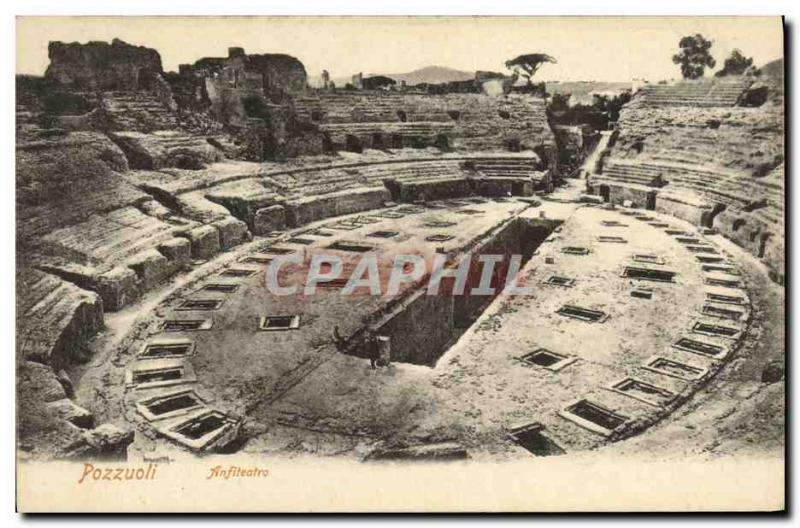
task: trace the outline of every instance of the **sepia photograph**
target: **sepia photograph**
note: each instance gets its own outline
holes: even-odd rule
[[[15,230],[15,400],[16,506],[19,512],[391,512],[784,511],[786,442],[786,108],[785,21],[779,16],[633,17],[421,16],[363,17],[17,16],[15,23]]]

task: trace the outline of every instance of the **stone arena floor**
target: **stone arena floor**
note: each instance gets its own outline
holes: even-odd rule
[[[749,289],[755,275],[739,249],[680,220],[645,211],[576,203],[577,183],[535,204],[528,199],[453,200],[421,206],[405,205],[324,221],[275,238],[263,238],[224,254],[147,297],[136,306],[107,316],[108,330],[95,340],[96,357],[73,373],[79,398],[104,420],[135,425],[138,433],[131,451],[146,456],[185,456],[239,432],[229,450],[253,453],[334,455],[361,458],[379,449],[451,442],[465,447],[473,458],[505,459],[540,454],[573,453],[615,443],[616,450],[638,435],[658,444],[657,430],[673,415],[686,415],[712,376],[725,381],[730,362],[748,361],[742,355],[758,348],[747,344],[754,329]],[[356,295],[344,298],[336,288],[323,288],[314,296],[275,297],[264,286],[264,273],[276,247],[307,255],[338,242],[371,246],[385,270],[394,254],[415,250],[429,261],[438,253],[460,256],[481,240],[490,240],[509,222],[546,222],[551,226],[518,275],[532,294],[496,296],[465,325],[454,325],[432,305],[404,304],[386,296]],[[416,339],[439,328],[435,352],[423,351],[427,364],[393,361],[389,367],[372,369],[367,359],[336,350],[332,336],[334,325],[347,337],[365,326],[393,329],[392,344]],[[277,323],[291,327],[281,331],[259,331],[262,316],[296,316]],[[166,321],[195,320],[196,330],[164,331]],[[186,310],[186,302],[199,300],[210,310]],[[404,324],[381,326],[405,311]],[[231,276],[226,270],[253,270],[252,276]],[[425,241],[432,233],[454,237],[443,241]],[[396,233],[388,238],[368,236],[381,230]],[[398,296],[414,296],[414,285]]]

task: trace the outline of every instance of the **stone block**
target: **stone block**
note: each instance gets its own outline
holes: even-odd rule
[[[469,180],[462,178],[451,179],[416,182],[400,182],[400,201],[407,202],[411,202],[422,199],[428,200],[432,200],[461,197],[468,196],[471,192]]]
[[[179,268],[183,266],[188,265],[191,259],[191,242],[185,238],[177,237],[166,241],[158,246],[158,250],[175,266]]]
[[[189,230],[181,234],[190,240],[191,246],[191,256],[196,259],[208,259],[220,252],[220,239],[219,230],[215,227],[211,225],[205,225]]]
[[[49,366],[34,362],[26,361],[19,364],[17,372],[19,391],[19,397],[24,397],[35,398],[47,403],[68,398],[63,387],[59,382],[55,373]]]
[[[247,240],[249,236],[247,225],[241,221],[231,217],[223,220],[216,221],[212,225],[217,228],[219,232],[220,246],[222,250],[227,250]]]
[[[140,293],[137,284],[137,276],[135,271],[131,269],[123,267],[116,267],[109,271],[99,275],[97,279],[97,291],[103,302],[104,309],[108,311],[118,311],[138,297]]]
[[[51,414],[60,419],[68,421],[74,425],[86,429],[93,427],[94,417],[91,412],[79,406],[68,398],[62,399],[47,403],[46,406]]]
[[[142,291],[147,291],[152,289],[158,284],[167,278],[171,273],[172,267],[168,259],[155,249],[152,249],[141,253],[128,260],[127,265],[136,272],[139,282]]]
[[[309,197],[290,201],[285,204],[287,225],[294,227],[300,226],[326,218],[381,208],[384,202],[391,200],[391,195],[388,189],[382,188],[364,188],[341,191],[322,196]]]
[[[134,432],[124,430],[112,424],[104,424],[96,428],[84,432],[79,440],[65,449],[62,458],[81,460],[89,459],[112,460],[123,461],[127,459],[127,449],[134,439]]]
[[[274,205],[259,209],[255,213],[252,226],[253,234],[258,235],[265,235],[273,231],[280,231],[285,229],[286,225],[286,213],[285,208],[281,205]]]

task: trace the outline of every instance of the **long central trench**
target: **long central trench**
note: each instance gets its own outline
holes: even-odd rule
[[[454,278],[443,278],[439,294],[429,295],[427,289],[429,276],[414,290],[379,316],[375,322],[369,326],[371,332],[380,337],[380,342],[389,342],[391,361],[434,367],[441,356],[464,334],[498,295],[506,284],[509,265],[513,256],[519,256],[521,270],[530,259],[539,246],[561,222],[547,219],[532,219],[516,217],[475,245],[470,253],[471,261],[463,294],[453,292]],[[479,255],[497,255],[503,258],[494,265],[490,285],[495,293],[476,295],[470,292],[479,286],[485,263],[479,261]],[[365,342],[365,329],[353,337],[343,352],[365,358],[374,356],[374,345]]]

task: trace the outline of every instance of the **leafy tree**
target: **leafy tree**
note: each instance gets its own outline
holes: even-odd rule
[[[723,68],[714,75],[717,77],[722,77],[728,75],[743,75],[753,64],[753,58],[746,58],[739,49],[734,49],[729,57],[724,62]]]
[[[538,53],[521,55],[505,62],[505,67],[514,71],[514,73],[521,75],[526,78],[529,85],[531,84],[531,79],[539,68],[546,63],[557,63],[556,59],[546,54]]]
[[[378,75],[376,76],[363,78],[362,82],[364,90],[373,90],[386,89],[391,87],[395,85],[396,81],[394,79],[384,76]]]
[[[551,99],[549,106],[549,110],[554,112],[565,111],[569,109],[569,102],[572,94],[560,93],[554,93]]]
[[[713,68],[716,63],[715,59],[711,56],[710,52],[713,42],[706,39],[700,34],[696,34],[693,36],[684,36],[679,42],[680,52],[672,57],[673,62],[680,65],[683,78],[688,79],[696,79],[703,76],[706,67]]]
[[[610,98],[606,98],[604,102],[604,109],[608,114],[609,121],[617,121],[622,107],[632,99],[632,90],[624,90],[620,93]]]

